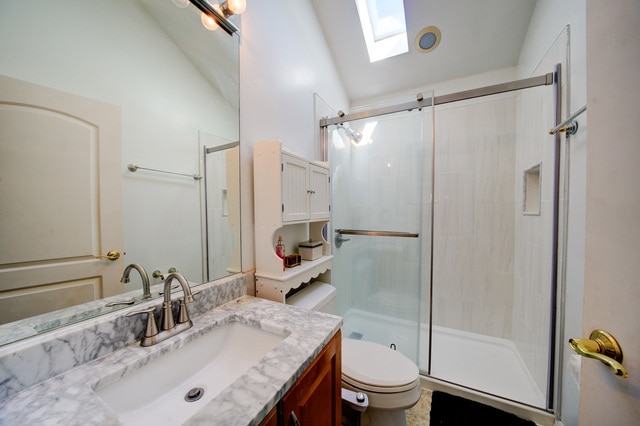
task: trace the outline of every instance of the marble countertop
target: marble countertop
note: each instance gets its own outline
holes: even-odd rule
[[[251,368],[184,423],[189,425],[206,424],[247,425],[259,424],[341,327],[342,321],[340,317],[306,310],[249,296],[242,296],[199,315],[193,317],[194,327],[158,344],[144,349],[137,342],[57,376],[39,383],[0,401],[0,425],[30,425],[47,424],[82,425],[112,425],[121,424],[116,414],[94,391],[132,372],[165,353],[178,348],[206,333],[216,327],[231,321],[238,321],[253,326],[288,335],[285,339]]]

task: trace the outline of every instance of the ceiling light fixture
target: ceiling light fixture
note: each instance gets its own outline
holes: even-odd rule
[[[237,27],[227,19],[234,14],[240,14],[244,12],[246,8],[246,0],[228,0],[220,4],[213,4],[206,0],[188,0],[202,12],[201,18],[203,25],[206,28],[210,30],[214,30],[220,27],[230,35],[239,31]],[[180,2],[180,0],[172,0],[175,4],[176,1]]]

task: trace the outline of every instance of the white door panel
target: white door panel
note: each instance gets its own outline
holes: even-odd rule
[[[314,164],[310,164],[310,187],[311,191],[310,202],[310,220],[328,220],[330,217],[330,197],[329,170],[318,166]]]
[[[283,222],[305,221],[309,219],[309,164],[307,161],[282,153],[282,195],[283,211],[282,218]]]
[[[588,115],[587,144],[587,176],[585,262],[583,329],[583,338],[588,338],[593,329],[604,329],[616,338],[623,352],[622,364],[628,372],[627,379],[614,375],[608,367],[597,360],[582,357],[579,416],[579,426],[602,425],[640,425],[640,326],[638,308],[640,297],[640,227],[638,223],[640,208],[640,145],[638,137],[640,133],[640,88],[637,71],[640,64],[640,27],[636,24],[640,13],[640,3],[636,0],[622,0],[612,4],[596,1],[587,1],[587,111]]]
[[[122,231],[120,109],[112,105],[5,77],[0,76],[0,234],[0,311],[4,311],[0,323],[123,292],[123,286],[119,281],[123,261],[122,257],[115,261],[97,259],[96,256],[115,250],[123,251]],[[35,302],[26,308],[29,299]],[[10,304],[12,309],[2,309]]]

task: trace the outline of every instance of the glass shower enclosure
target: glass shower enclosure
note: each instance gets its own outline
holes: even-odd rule
[[[338,313],[344,317],[343,337],[376,342],[396,349],[414,361],[423,375],[458,386],[543,409],[551,408],[555,275],[557,204],[557,149],[546,131],[556,125],[555,91],[544,86],[553,84],[553,72],[539,78],[535,84],[486,96],[486,90],[479,90],[480,95],[458,100],[432,96],[428,105],[379,114],[355,113],[328,127],[325,139],[331,167],[332,217],[327,237],[333,245],[332,281],[337,291]]]
[[[428,247],[424,247],[424,231],[429,232],[429,226],[423,226],[423,221],[428,221],[428,204],[431,187],[429,144],[424,143],[423,117],[431,108],[421,111],[405,112],[356,121],[337,127],[331,138],[332,189],[332,245],[334,256],[332,267],[332,280],[338,279],[337,292],[338,313],[344,317],[343,335],[348,338],[363,339],[394,347],[414,361],[419,360],[422,291],[423,258]]]

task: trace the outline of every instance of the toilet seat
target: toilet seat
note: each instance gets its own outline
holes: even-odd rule
[[[419,399],[421,390],[418,366],[401,353],[376,343],[345,338],[342,342],[342,382],[346,388],[367,393],[369,397],[370,406],[388,409],[403,409],[413,406]]]
[[[342,373],[345,380],[349,382],[359,383],[375,390],[378,389],[390,392],[400,392],[411,387],[419,376],[418,367],[402,353],[391,349],[377,343],[346,338],[342,343]]]

